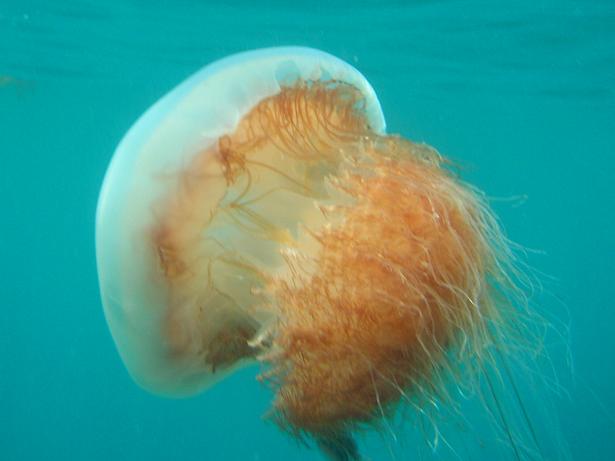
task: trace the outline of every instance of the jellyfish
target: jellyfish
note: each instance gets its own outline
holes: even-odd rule
[[[502,338],[524,337],[522,308],[513,300],[521,298],[509,244],[481,192],[460,180],[453,164],[429,146],[386,133],[384,116],[375,92],[363,75],[349,64],[325,52],[306,48],[282,47],[240,53],[208,65],[159,100],[131,127],[115,151],[101,188],[96,218],[96,249],[100,289],[105,316],[121,357],[134,381],[151,392],[170,397],[190,396],[205,390],[244,366],[260,365],[259,380],[268,383],[274,392],[268,417],[293,436],[314,441],[326,456],[337,461],[362,459],[353,434],[392,415],[404,404],[421,413],[436,399],[446,399],[451,385],[463,379],[478,383],[485,370],[507,353]],[[508,434],[518,458],[514,436]]]

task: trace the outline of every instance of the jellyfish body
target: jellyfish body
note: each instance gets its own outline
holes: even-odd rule
[[[489,349],[511,316],[509,310],[493,300],[511,281],[504,262],[508,251],[497,225],[480,195],[449,172],[444,159],[432,149],[385,133],[384,117],[373,89],[355,68],[324,52],[303,48],[277,48],[240,54],[210,65],[173,90],[140,118],[118,146],[102,187],[97,214],[96,243],[101,292],[106,317],[121,356],[134,379],[149,391],[179,397],[200,392],[242,366],[261,362],[266,368],[260,377],[274,384],[275,394],[271,416],[292,433],[312,435],[333,459],[358,459],[350,432],[391,414],[402,399],[418,405],[441,394],[446,380],[491,359]]]

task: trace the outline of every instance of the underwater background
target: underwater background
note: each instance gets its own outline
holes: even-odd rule
[[[140,389],[127,374],[108,331],[99,296],[94,247],[95,210],[100,185],[115,146],[137,117],[169,90],[205,64],[236,52],[269,46],[302,45],[326,50],[356,66],[374,86],[387,117],[388,131],[430,144],[459,164],[463,178],[486,191],[509,237],[526,249],[526,260],[540,282],[532,292],[532,304],[554,322],[557,333],[548,337],[552,364],[557,379],[549,400],[560,427],[538,427],[536,431],[560,433],[545,447],[545,460],[561,455],[580,460],[615,459],[615,196],[615,1],[344,1],[314,2],[266,1],[0,1],[0,11],[0,459],[178,460],[318,460],[321,454],[303,446],[264,418],[272,392],[253,380],[259,369],[246,369],[198,397],[180,400],[161,399]],[[479,423],[471,432],[462,426],[451,438],[471,441],[457,454],[441,444],[434,451],[424,444],[412,423],[391,432],[367,433],[359,442],[369,460],[459,459],[496,460]]]

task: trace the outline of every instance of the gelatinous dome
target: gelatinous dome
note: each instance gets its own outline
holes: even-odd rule
[[[385,123],[376,95],[366,79],[353,67],[329,54],[308,48],[289,47],[267,49],[237,54],[207,66],[174,89],[148,110],[133,126],[118,146],[106,175],[99,199],[96,229],[97,256],[100,285],[106,317],[119,351],[133,378],[150,391],[171,395],[184,395],[198,392],[223,376],[226,371],[218,369],[216,375],[202,363],[202,352],[174,354],[163,331],[170,289],[156,269],[160,255],[153,252],[151,233],[156,224],[158,207],[178,186],[176,176],[192,162],[197,154],[218,145],[220,137],[234,132],[242,119],[260,102],[299,82],[337,82],[351,85],[364,97],[363,108],[373,130],[383,133]],[[204,178],[203,199],[213,201],[219,198],[219,184],[212,178],[210,187]],[[199,341],[212,341],[217,333],[212,331]],[[216,313],[212,323],[221,322]],[[257,329],[258,325],[250,325],[249,330]],[[201,206],[214,206],[207,202]]]

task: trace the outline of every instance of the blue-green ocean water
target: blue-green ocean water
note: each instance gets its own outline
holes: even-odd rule
[[[562,337],[552,335],[548,343],[561,390],[551,396],[554,417],[559,420],[559,438],[545,443],[545,459],[555,459],[556,452],[580,460],[615,459],[615,193],[615,4],[614,0],[420,1],[287,2],[155,1],[0,1],[0,460],[317,460],[319,452],[303,447],[262,418],[272,397],[268,389],[254,381],[257,369],[247,369],[199,397],[170,401],[146,393],[131,381],[115,349],[103,315],[98,291],[94,247],[94,217],[99,186],[117,142],[140,114],[166,92],[203,65],[234,52],[268,46],[303,45],[324,49],[353,64],[366,75],[380,96],[390,131],[430,144],[462,166],[463,177],[487,192],[510,238],[529,249],[527,259],[543,283],[535,291],[531,302],[556,322]],[[441,442],[434,451],[425,447],[412,424],[360,438],[361,448],[371,460],[462,459],[515,459],[510,451],[492,451],[488,426],[479,422],[473,429],[453,426],[450,438],[457,442],[459,458]],[[556,423],[537,419],[539,437],[555,431]],[[543,400],[529,399],[530,412]]]

